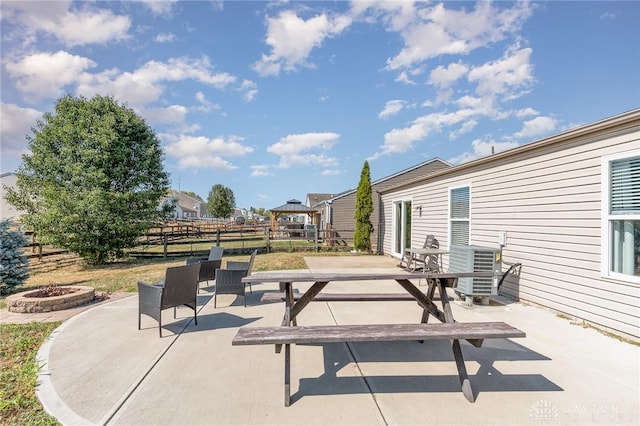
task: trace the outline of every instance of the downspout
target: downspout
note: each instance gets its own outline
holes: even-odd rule
[[[382,222],[384,207],[382,204],[382,196],[380,191],[376,191],[378,198],[378,217],[377,230],[378,228],[377,237],[377,250],[378,254],[383,254],[382,233]]]

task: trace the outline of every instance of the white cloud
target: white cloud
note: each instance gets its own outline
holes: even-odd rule
[[[16,164],[19,162],[19,156],[27,152],[28,143],[26,139],[26,135],[32,135],[31,128],[36,126],[37,120],[42,119],[42,113],[34,109],[21,107],[17,105],[2,102],[0,105],[0,127],[1,131],[0,138],[2,141],[1,148],[3,161],[7,161],[8,157],[14,157],[13,159]]]
[[[415,85],[416,83],[409,76],[407,72],[403,71],[398,74],[398,75],[395,80],[396,82],[411,85]]]
[[[227,171],[238,168],[222,157],[238,157],[246,155],[253,152],[253,148],[245,146],[241,143],[243,139],[237,136],[229,136],[227,139],[220,137],[212,139],[201,136],[193,136],[181,135],[176,139],[168,143],[165,149],[166,154],[178,159],[178,166],[181,168],[210,168],[219,171]]]
[[[305,20],[297,15],[294,11],[287,10],[282,12],[276,17],[268,17],[266,43],[270,46],[271,52],[267,55],[263,54],[260,60],[253,64],[253,69],[262,76],[277,75],[281,70],[294,71],[299,67],[314,67],[311,63],[307,60],[313,49],[321,46],[325,39],[339,34],[351,24],[351,18],[346,15],[339,15],[331,16],[324,13]]]
[[[519,139],[532,138],[538,136],[548,135],[549,134],[556,130],[558,124],[557,120],[551,117],[544,116],[540,116],[524,122],[522,130],[514,134],[514,138],[515,137]]]
[[[540,113],[539,112],[532,108],[528,107],[528,108],[521,109],[515,112],[516,117],[536,116]]]
[[[208,101],[203,93],[199,91],[195,94],[195,98],[199,105],[196,109],[203,112],[208,112],[214,110],[220,110],[221,106],[215,103]]]
[[[26,94],[31,98],[37,100],[45,98],[55,98],[62,94],[65,87],[76,83],[85,70],[96,66],[95,62],[87,58],[70,54],[64,51],[59,51],[55,53],[37,53],[26,56],[15,62],[7,62],[5,67],[10,77],[15,80],[17,89]]]
[[[179,105],[172,105],[167,107],[152,108],[146,107],[141,109],[140,112],[144,117],[148,121],[152,124],[161,123],[177,123],[184,124],[188,110],[185,106]]]
[[[135,72],[136,77],[150,82],[163,81],[178,81],[190,79],[221,89],[235,82],[236,78],[228,73],[222,72],[212,72],[212,66],[208,57],[204,56],[199,59],[196,59],[187,57],[171,58],[166,62],[154,61],[149,61]]]
[[[250,175],[252,177],[270,176],[274,174],[271,171],[271,166],[269,165],[254,165],[250,167],[252,171]]]
[[[469,66],[458,62],[449,64],[447,67],[439,66],[430,73],[429,79],[429,83],[435,85],[439,89],[444,89],[449,87],[458,80],[467,74],[469,70]]]
[[[159,43],[166,43],[173,42],[175,39],[175,35],[172,33],[160,33],[155,37],[155,41]]]
[[[177,2],[177,0],[137,0],[150,10],[155,16],[162,15],[170,15],[173,9],[173,7]]]
[[[98,94],[108,93],[121,101],[125,101],[134,107],[141,107],[158,100],[165,90],[163,83],[188,80],[193,80],[220,89],[224,89],[236,81],[236,77],[224,72],[213,72],[209,59],[205,56],[199,59],[195,59],[186,57],[172,58],[165,62],[155,61],[149,61],[133,72],[121,72],[116,69],[107,70],[97,74],[85,74],[79,79],[77,89],[78,94],[88,97]]]
[[[250,102],[254,100],[258,93],[258,89],[256,83],[250,80],[242,80],[242,82],[238,90],[244,93],[243,97],[245,101]]]
[[[406,102],[401,100],[391,100],[386,102],[385,107],[378,115],[378,118],[385,119],[391,116],[398,114],[405,106]]]
[[[324,154],[291,154],[289,155],[281,156],[278,166],[284,168],[302,166],[335,167],[339,164],[338,160],[334,157],[330,157]]]
[[[327,133],[315,133],[295,134],[286,136],[276,143],[268,147],[266,151],[279,155],[285,155],[296,154],[300,152],[315,149],[319,149],[326,150],[331,148],[336,142],[340,135],[335,133],[325,132]]]
[[[484,140],[474,140],[471,145],[472,147],[472,151],[468,151],[461,154],[448,160],[450,163],[455,165],[468,162],[491,154],[500,152],[517,147],[519,144],[515,142],[498,142],[490,140],[482,141]]]
[[[432,134],[442,131],[442,127],[449,127],[458,125],[465,126],[470,126],[466,122],[473,120],[476,113],[473,109],[463,109],[453,112],[439,112],[430,114],[417,118],[409,127],[393,129],[385,134],[384,139],[384,143],[379,154],[375,156],[376,159],[380,155],[404,153],[411,149],[415,142],[423,139]]]
[[[500,95],[506,100],[517,98],[523,94],[534,83],[535,79],[533,76],[530,58],[532,51],[530,48],[519,49],[516,47],[509,50],[501,59],[486,63],[480,66],[472,68],[468,76],[469,81],[477,83],[476,93],[481,96],[496,96]]]
[[[280,157],[279,167],[286,168],[294,166],[311,165],[326,167],[332,167],[338,164],[337,159],[327,156],[323,153],[319,154],[302,154],[303,152],[315,150],[325,151],[330,149],[336,142],[340,135],[335,133],[325,132],[327,133],[317,133],[295,134],[286,136],[276,143],[268,147],[267,151]]]
[[[335,176],[343,174],[343,171],[335,169],[325,169],[327,170],[323,170],[321,173],[322,176]]]
[[[529,2],[518,2],[511,8],[497,8],[490,2],[477,2],[475,8],[468,12],[463,8],[459,10],[446,9],[444,3],[428,4],[401,20],[392,20],[388,27],[389,31],[398,31],[403,38],[405,46],[395,57],[388,59],[387,68],[391,70],[398,70],[410,67],[438,56],[450,54],[467,54],[475,49],[498,42],[520,29],[523,23],[531,14],[532,8]],[[371,7],[381,9],[385,7],[384,3],[373,3]]]
[[[456,139],[465,134],[472,132],[474,128],[478,125],[478,121],[474,119],[470,119],[463,122],[461,126],[453,131],[449,132],[449,139]]]
[[[32,38],[35,34],[42,32],[52,35],[69,47],[91,44],[103,44],[113,41],[121,41],[129,38],[128,31],[132,23],[128,16],[116,15],[109,10],[96,8],[96,3],[73,3],[69,1],[53,1],[44,3],[40,2],[22,1],[24,2],[5,2],[3,9],[7,9],[7,17],[15,24],[21,25],[21,31],[26,34],[25,38]]]

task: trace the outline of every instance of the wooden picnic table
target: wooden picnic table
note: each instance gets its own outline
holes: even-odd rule
[[[464,362],[459,340],[464,339],[479,348],[485,338],[525,337],[525,333],[502,322],[478,323],[457,323],[454,318],[446,291],[446,287],[455,287],[459,277],[493,277],[493,272],[443,273],[426,272],[412,273],[402,272],[381,274],[364,272],[336,273],[319,273],[294,271],[282,272],[259,272],[243,278],[242,282],[278,282],[284,289],[285,310],[281,326],[277,327],[241,327],[233,340],[232,345],[275,344],[277,353],[285,345],[285,407],[290,405],[290,343],[312,343],[374,341],[393,341],[410,340],[421,341],[435,339],[450,339],[463,394],[469,401],[474,402],[474,396]],[[306,327],[297,325],[297,317],[308,304],[316,299],[322,300],[322,291],[329,283],[380,280],[396,281],[423,309],[420,324],[400,324],[342,325],[318,326]],[[381,293],[378,298],[375,293],[359,294],[357,299],[350,298],[346,292],[344,300],[393,300],[388,293]],[[293,283],[314,283],[303,293],[294,295]],[[411,280],[423,279],[428,283],[427,291],[423,292]],[[429,316],[434,316],[442,324],[428,324]],[[436,288],[438,290],[441,309],[434,303]],[[332,294],[332,300],[340,301],[339,295]]]

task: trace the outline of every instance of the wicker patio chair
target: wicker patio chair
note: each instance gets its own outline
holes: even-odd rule
[[[241,281],[244,276],[246,276],[246,270],[217,269],[216,274],[216,286],[214,296],[214,308],[217,308],[217,296],[221,294],[229,294],[243,297],[244,306],[246,307],[245,283]]]
[[[190,265],[173,267],[167,268],[164,281],[154,284],[148,284],[140,281],[138,282],[139,304],[138,329],[141,330],[141,315],[145,314],[158,321],[159,333],[162,338],[162,321],[161,312],[166,309],[170,308],[174,308],[174,318],[176,318],[176,307],[184,305],[194,310],[194,322],[197,326],[197,294],[200,263],[194,263]]]
[[[206,282],[208,287],[209,281],[214,281],[215,277],[216,269],[220,269],[222,261],[221,259],[213,260],[204,260],[197,258],[191,257],[186,259],[186,264],[188,265],[196,263],[200,263],[200,268],[198,282]],[[198,294],[200,291],[200,287],[198,284]]]
[[[252,252],[252,253],[248,261],[228,261],[225,268],[232,270],[241,270],[245,271],[245,277],[251,274],[255,258],[257,254],[257,249]],[[249,283],[250,293],[252,293],[251,283]]]
[[[221,260],[223,256],[224,248],[219,246],[213,246],[210,251],[208,258],[208,260]]]

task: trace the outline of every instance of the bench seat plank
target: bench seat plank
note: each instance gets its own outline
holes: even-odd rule
[[[415,301],[415,298],[411,295],[407,293],[319,293],[312,301],[324,301],[328,302],[333,301]],[[281,292],[265,292],[261,298],[261,302],[285,301],[285,293]],[[297,301],[302,296],[296,292],[293,299]],[[432,299],[435,300],[439,300],[438,295]]]
[[[394,324],[361,325],[309,326],[253,327],[241,327],[232,341],[232,345],[283,344],[290,344],[350,342],[385,341],[456,339],[518,338],[526,336],[524,332],[503,322],[481,322],[479,323]]]

